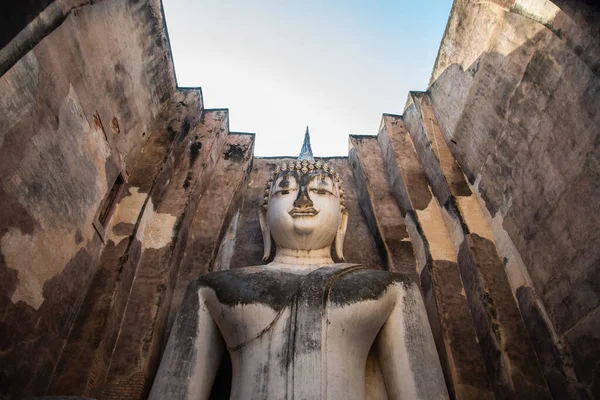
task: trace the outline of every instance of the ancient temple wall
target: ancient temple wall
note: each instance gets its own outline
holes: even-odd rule
[[[0,78],[0,350],[0,398],[19,398],[41,394],[90,396],[100,399],[143,398],[152,382],[166,338],[189,281],[210,271],[262,264],[263,247],[258,217],[268,175],[278,166],[295,158],[253,158],[254,135],[229,133],[228,110],[204,110],[201,90],[176,88],[159,0],[133,1],[61,2],[33,1],[22,11],[28,22],[48,4],[62,8],[51,30],[39,31],[35,24],[24,29],[34,47],[14,60],[0,52],[0,68],[11,67]],[[598,391],[600,226],[599,79],[599,18],[594,5],[585,1],[455,1],[453,8],[427,93],[411,93],[403,116],[384,115],[378,136],[351,136],[349,156],[324,159],[343,177],[349,224],[344,249],[347,262],[407,273],[419,282],[450,393],[458,399],[546,395],[546,383],[554,398],[587,397]],[[98,215],[118,174],[126,181],[107,228],[97,226]],[[11,40],[18,29],[7,26],[0,39]]]
[[[2,67],[11,67],[0,78],[0,267],[0,395],[16,398],[45,392],[60,353],[94,275],[109,232],[104,232],[102,239],[97,230],[100,210],[118,175],[127,180],[143,146],[154,133],[153,126],[161,108],[175,90],[174,75],[166,44],[166,37],[159,1],[138,2],[105,1],[79,8],[44,36],[13,65],[7,64],[2,52]],[[131,197],[140,196],[140,192],[131,192]]]
[[[600,299],[600,218],[599,126],[600,120],[600,38],[598,34],[598,9],[587,2],[487,2],[455,1],[439,52],[428,93],[447,144],[468,179],[470,189],[478,199],[504,263],[513,292],[554,396],[561,397],[580,395],[585,390],[589,395],[600,387],[596,371],[599,365]]]

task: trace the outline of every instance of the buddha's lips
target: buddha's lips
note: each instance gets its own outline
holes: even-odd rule
[[[312,207],[307,207],[309,208],[294,208],[287,213],[293,217],[310,216],[314,216],[318,214],[319,212],[318,210]]]

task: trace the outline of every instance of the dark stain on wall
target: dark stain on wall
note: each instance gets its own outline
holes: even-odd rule
[[[194,164],[199,155],[200,151],[202,148],[202,143],[198,141],[194,142],[190,145],[190,168]]]
[[[3,204],[0,208],[0,240],[11,228],[15,228],[26,234],[33,234],[35,228],[37,223],[20,203],[12,196],[6,193],[0,184],[0,204]],[[12,305],[11,298],[15,291],[18,284],[18,272],[8,267],[4,256],[0,251],[0,312],[4,315]],[[9,329],[10,324],[3,321],[0,326],[4,325],[5,329]],[[0,340],[0,343],[5,343],[8,347],[9,341]]]
[[[0,238],[12,227],[19,229],[23,234],[33,234],[35,228],[37,224],[37,222],[17,200],[12,196],[5,192],[0,184],[0,204],[3,204],[0,208]]]
[[[0,312],[5,313],[9,306],[11,302],[11,298],[16,290],[18,283],[18,271],[7,267],[5,259],[2,253],[0,253]],[[5,329],[9,328],[8,324]],[[1,343],[9,343],[3,341]]]
[[[225,150],[223,156],[225,160],[230,160],[234,162],[239,162],[244,159],[247,148],[237,144],[229,144]]]
[[[186,190],[190,188],[191,184],[192,184],[193,178],[189,173],[185,180],[182,186]]]
[[[82,233],[80,229],[77,229],[74,236],[75,243],[78,245],[83,242],[84,238]]]
[[[21,398],[45,393],[64,341],[79,308],[80,293],[86,290],[91,280],[89,265],[94,265],[96,258],[92,255],[97,253],[101,243],[98,239],[90,242],[86,248],[82,248],[66,265],[63,271],[45,283],[43,289],[44,301],[39,309],[35,310],[24,302],[10,303],[0,326],[0,342],[4,345],[0,349],[3,353],[0,357],[0,393],[11,398]],[[33,356],[25,357],[28,353]]]
[[[119,236],[123,236],[130,235],[134,230],[135,225],[131,223],[121,222],[112,227],[112,232]]]
[[[190,131],[192,127],[192,122],[190,117],[186,116],[183,120],[181,124],[181,126],[179,130],[180,131],[180,135],[178,137],[178,141],[182,141],[186,138]],[[179,113],[185,113],[186,109],[181,109],[181,104],[186,104],[183,102],[181,102],[176,104],[176,108]]]
[[[133,115],[133,111],[130,107],[130,99],[122,94],[132,92],[132,77],[129,73],[124,65],[120,62],[115,62],[113,69],[113,73],[106,77],[106,83],[105,92],[113,101],[116,106],[116,109],[121,120],[127,123],[132,120]],[[124,133],[128,133],[128,129],[124,129]],[[104,128],[109,128],[109,124]]]
[[[144,82],[152,83],[151,88],[161,103],[167,101],[174,88],[174,70],[169,56],[166,51],[159,58],[156,54],[156,49],[166,49],[169,47],[167,43],[165,32],[166,28],[163,17],[160,13],[160,2],[152,1],[148,1],[130,0],[129,3],[136,21],[138,21],[138,27],[139,43],[143,43],[143,55],[142,59],[148,60],[145,65],[144,78]]]

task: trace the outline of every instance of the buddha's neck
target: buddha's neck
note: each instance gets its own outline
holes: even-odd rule
[[[276,249],[276,254],[273,263],[296,265],[314,265],[335,264],[331,257],[331,247],[329,246],[324,248],[315,250],[300,250],[278,247]]]

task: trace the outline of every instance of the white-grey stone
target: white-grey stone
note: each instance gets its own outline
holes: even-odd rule
[[[347,224],[347,214],[344,208],[341,182],[329,168],[313,161],[299,161],[282,168],[268,184],[261,219],[266,258],[270,254],[272,238],[276,249],[275,259],[267,265],[214,272],[201,277],[190,284],[172,331],[149,399],[205,399],[209,397],[223,350],[229,352],[233,367],[232,399],[354,399],[377,398],[404,399],[447,399],[448,395],[421,295],[417,285],[404,275],[371,269],[362,265],[334,263],[330,253],[343,260],[343,241]],[[375,357],[375,367],[366,368],[373,363],[369,354]]]

